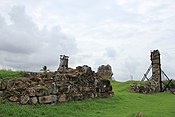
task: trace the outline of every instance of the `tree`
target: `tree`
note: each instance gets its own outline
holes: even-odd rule
[[[46,72],[51,71],[46,67],[48,66],[43,66],[41,70],[40,71]]]

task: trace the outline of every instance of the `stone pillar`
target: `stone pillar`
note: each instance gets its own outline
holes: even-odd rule
[[[64,70],[68,69],[68,59],[69,57],[64,55],[60,55],[60,62],[59,66],[58,71],[66,71]]]
[[[103,65],[99,66],[97,73],[97,75],[104,79],[107,79],[112,80],[113,73],[112,70],[111,66],[108,64],[107,65]]]
[[[156,92],[161,92],[162,91],[162,87],[161,83],[162,85],[161,80],[161,67],[160,58],[160,54],[158,50],[155,50],[151,52],[151,56],[152,66],[152,79],[151,79],[154,83],[155,84]]]

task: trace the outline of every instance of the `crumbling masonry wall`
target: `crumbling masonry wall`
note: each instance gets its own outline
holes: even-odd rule
[[[150,93],[161,92],[162,90],[161,74],[161,69],[160,58],[160,54],[158,50],[153,50],[155,51],[152,51],[150,56],[152,68],[152,76],[150,80],[149,78],[149,81],[140,82],[132,84],[130,87],[130,91],[134,92],[145,93]]]
[[[0,95],[3,99],[7,99],[10,101],[17,102],[23,104],[35,104],[39,103],[43,104],[52,103],[56,103],[73,100],[82,100],[86,98],[106,97],[113,96],[112,87],[109,80],[102,79],[93,71],[92,71],[90,67],[86,66],[80,66],[75,69],[70,69],[72,68],[66,69],[64,72],[56,71],[57,72],[40,73],[33,75],[28,75],[28,77],[17,78],[0,81]]]

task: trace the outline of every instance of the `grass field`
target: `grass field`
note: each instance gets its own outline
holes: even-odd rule
[[[112,81],[111,82],[113,87],[114,95],[113,97],[100,99],[88,99],[81,101],[75,101],[60,103],[52,105],[21,105],[0,99],[0,117],[135,117],[136,113],[138,112],[142,112],[144,116],[145,117],[175,117],[175,95],[168,93],[147,94],[143,94],[133,93],[128,92],[128,88],[129,86],[133,81],[122,82]],[[5,74],[6,78],[8,73],[10,77],[11,77],[11,74],[15,74],[16,73],[10,72]],[[0,71],[1,76],[3,76],[2,71]],[[15,76],[16,75],[12,75],[14,78]],[[3,73],[5,72],[7,71],[3,71]]]
[[[10,78],[18,77],[23,76],[25,72],[23,71],[18,71],[4,70],[0,70],[0,80]]]

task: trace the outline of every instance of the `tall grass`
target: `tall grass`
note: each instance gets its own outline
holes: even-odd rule
[[[175,95],[168,93],[145,94],[132,93],[128,91],[128,89],[129,85],[134,82],[133,81],[123,82],[111,81],[113,87],[114,95],[113,97],[106,98],[88,99],[81,101],[73,101],[55,104],[53,105],[42,104],[32,105],[22,105],[15,103],[9,102],[5,100],[0,99],[0,117],[135,117],[136,113],[138,112],[142,112],[144,116],[145,117],[174,117],[175,115]]]

